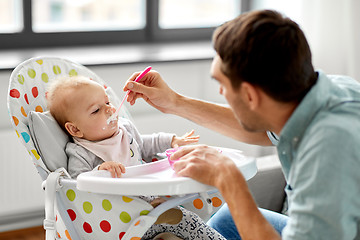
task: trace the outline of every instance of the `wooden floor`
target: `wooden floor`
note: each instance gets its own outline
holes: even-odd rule
[[[42,225],[38,227],[36,227],[18,230],[6,232],[0,232],[0,240],[45,240],[45,231]]]

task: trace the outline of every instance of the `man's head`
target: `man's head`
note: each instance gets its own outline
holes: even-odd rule
[[[72,136],[94,141],[102,140],[112,136],[117,130],[116,126],[117,120],[107,125],[107,119],[114,113],[115,109],[111,104],[103,87],[99,84],[85,77],[79,76],[57,79],[51,86],[47,94],[48,108],[50,112],[62,128]]]
[[[282,102],[300,102],[316,80],[316,75],[312,65],[310,48],[303,33],[297,24],[291,20],[274,11],[265,10],[246,13],[222,25],[214,32],[213,39],[214,47],[221,60],[221,71],[229,78],[234,89],[238,89],[242,82],[247,82],[262,89],[268,95],[275,100]]]

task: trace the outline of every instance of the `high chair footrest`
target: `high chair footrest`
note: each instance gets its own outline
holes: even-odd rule
[[[43,222],[43,226],[45,230],[55,230],[55,221],[51,220],[49,220],[45,219]]]

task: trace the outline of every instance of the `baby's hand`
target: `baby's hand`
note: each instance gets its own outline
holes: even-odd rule
[[[188,133],[187,133],[180,137],[174,136],[171,145],[172,149],[173,148],[179,147],[184,145],[188,145],[189,144],[198,142],[198,141],[200,137],[198,135],[196,136],[191,136],[194,134],[194,130],[192,130]]]
[[[114,178],[116,177],[120,178],[122,173],[125,173],[125,166],[123,164],[116,162],[110,161],[102,163],[99,167],[99,170],[106,170],[110,172],[112,177]]]

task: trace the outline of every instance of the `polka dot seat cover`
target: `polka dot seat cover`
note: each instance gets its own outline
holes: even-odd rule
[[[61,200],[65,207],[64,212],[59,211],[56,205],[56,234],[59,239],[73,239],[69,232],[65,227],[64,222],[62,218],[68,218],[77,233],[81,239],[122,239],[122,238],[131,225],[135,225],[140,229],[135,231],[134,236],[128,239],[139,239],[152,223],[146,223],[146,216],[153,208],[150,204],[138,198],[134,197],[115,195],[108,195],[85,192],[81,192],[76,189],[76,180],[70,180],[68,185],[64,183],[59,192]],[[35,166],[40,171],[49,173],[46,167],[37,151],[29,133],[28,124],[28,117],[29,111],[35,111],[42,112],[46,110],[46,105],[45,92],[49,83],[54,79],[62,75],[82,75],[87,76],[107,87],[105,83],[94,73],[87,68],[81,65],[65,59],[44,57],[29,59],[18,66],[13,72],[10,79],[8,95],[8,108],[12,124],[15,129],[17,135],[28,151]],[[120,102],[112,90],[108,87],[107,92],[112,102],[117,106]],[[121,116],[129,117],[124,110]],[[44,181],[47,175],[43,176]]]
[[[76,239],[76,235],[71,237],[70,232],[75,232],[80,239],[123,239],[126,232],[127,239],[138,240],[152,224],[155,220],[146,215],[154,209],[150,204],[139,198],[131,196],[111,195],[82,192],[76,189],[76,180],[69,180],[62,183],[62,188],[58,191],[60,199],[65,209],[59,209],[55,204],[56,220],[56,238],[61,239]],[[20,64],[13,72],[10,78],[8,94],[8,106],[10,118],[17,135],[27,150],[34,164],[44,181],[49,171],[46,167],[31,138],[28,127],[29,123],[28,116],[30,111],[42,112],[46,110],[46,101],[45,97],[47,86],[52,80],[64,75],[70,76],[77,75],[84,75],[104,85],[111,101],[115,106],[119,106],[119,100],[111,88],[106,86],[105,82],[98,76],[87,68],[81,65],[65,59],[50,57],[39,57],[30,59]],[[207,197],[211,200],[211,211],[205,207],[207,203],[202,197],[181,205],[197,214],[206,220],[223,205],[222,197],[218,192]],[[131,118],[126,109],[122,107],[121,117]],[[66,228],[64,222],[69,222],[72,224]],[[170,199],[177,196],[165,196]],[[69,227],[73,231],[68,231]]]

